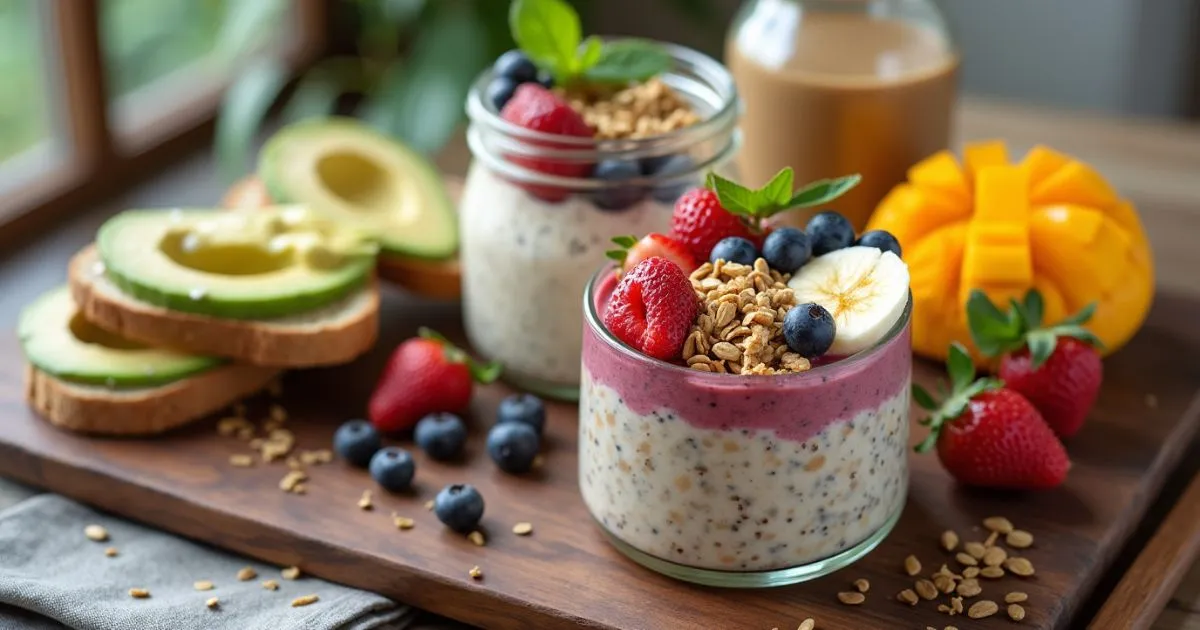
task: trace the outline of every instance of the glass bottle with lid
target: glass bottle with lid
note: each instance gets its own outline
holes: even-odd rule
[[[737,165],[744,182],[758,186],[785,165],[795,168],[797,182],[857,173],[864,175],[861,184],[834,205],[861,230],[877,204],[894,185],[904,180],[907,169],[923,158],[948,146],[959,60],[944,19],[933,0],[747,0],[727,35],[725,59],[735,80],[744,108],[740,124],[745,141]],[[784,214],[786,220],[801,225],[812,213],[794,212]]]

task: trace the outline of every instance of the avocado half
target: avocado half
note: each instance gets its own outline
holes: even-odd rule
[[[223,363],[222,359],[191,355],[167,349],[149,347],[126,340],[91,325],[79,313],[67,287],[63,286],[45,293],[25,308],[19,317],[18,334],[27,360],[40,370],[64,381],[121,388],[147,387],[163,385],[206,371]]]
[[[186,264],[177,248],[172,246],[171,230],[174,225],[235,219],[229,212],[221,210],[130,210],[116,215],[101,226],[95,240],[107,277],[129,295],[144,302],[177,311],[233,319],[265,319],[293,315],[316,309],[339,300],[365,284],[374,266],[374,256],[353,257],[332,268],[316,268],[290,260],[287,255],[267,252],[229,252],[211,259],[222,264],[237,257],[253,256],[254,268],[228,269],[206,269]]]
[[[454,256],[458,248],[457,214],[434,166],[415,151],[353,119],[333,117],[307,120],[286,126],[271,137],[261,151],[257,171],[271,199],[280,204],[298,203],[369,233],[378,240],[382,254],[401,255],[424,259],[439,260]]]

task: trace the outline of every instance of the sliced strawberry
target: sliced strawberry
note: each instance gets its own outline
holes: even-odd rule
[[[712,249],[721,239],[732,236],[744,237],[760,248],[762,235],[753,231],[742,218],[725,210],[721,205],[715,192],[706,188],[698,188],[687,192],[676,201],[672,218],[671,236],[686,247],[697,261],[707,261]]]
[[[503,119],[521,127],[546,134],[589,138],[595,135],[579,113],[552,92],[539,84],[531,82],[520,85],[500,113]],[[565,177],[585,177],[593,166],[589,164],[512,155],[507,155],[510,161],[533,171]],[[569,191],[559,187],[522,183],[520,186],[532,194],[548,201],[560,201],[569,195]],[[527,143],[550,148],[569,148],[568,145],[538,140]]]
[[[688,248],[674,239],[659,233],[651,233],[639,240],[631,236],[616,237],[611,240],[622,248],[606,252],[607,256],[617,262],[622,273],[636,266],[642,261],[652,257],[660,257],[665,258],[673,262],[683,270],[685,274],[689,274],[696,269],[698,265]]]
[[[613,292],[603,318],[605,326],[619,339],[652,357],[664,360],[678,359],[684,343],[698,310],[698,302],[688,277],[679,266],[663,257],[651,257],[640,262],[625,274]]]

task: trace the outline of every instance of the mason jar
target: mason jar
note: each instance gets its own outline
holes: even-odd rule
[[[948,146],[956,91],[959,57],[943,16],[933,0],[749,0],[744,3],[727,36],[725,59],[736,82],[745,112],[741,123],[745,144],[738,157],[738,170],[746,183],[759,186],[782,167],[791,166],[799,182],[857,173],[864,175],[860,184],[834,204],[834,209],[848,217],[857,231],[862,231],[874,209],[891,188],[905,180],[907,169],[922,159]],[[802,226],[816,209],[783,214],[781,221]]]
[[[691,105],[699,120],[693,124],[664,134],[634,139],[597,139],[539,133],[505,121],[484,95],[493,71],[484,71],[470,91],[466,106],[470,123],[466,134],[473,158],[464,186],[460,209],[463,310],[467,335],[477,353],[504,364],[504,378],[519,388],[562,400],[578,399],[582,321],[578,302],[592,273],[614,247],[612,237],[668,232],[674,201],[687,189],[701,184],[708,170],[723,172],[740,144],[737,132],[737,95],[731,76],[719,62],[694,50],[664,43],[673,65],[658,78]],[[635,160],[641,167],[639,176],[616,180],[555,175],[553,165],[593,165],[606,160]],[[659,169],[669,160],[673,167]]]
[[[760,587],[785,585],[819,577],[848,566],[876,547],[896,525],[904,507],[908,485],[909,408],[912,362],[910,322],[911,300],[891,330],[873,347],[804,372],[772,375],[746,375],[700,371],[653,358],[627,345],[605,327],[603,315],[618,281],[611,266],[597,272],[581,302],[585,320],[578,432],[579,491],[591,515],[617,549],[647,568],[681,580],[719,587]]]

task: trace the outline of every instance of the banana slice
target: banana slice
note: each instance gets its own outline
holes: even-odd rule
[[[874,247],[852,246],[831,252],[813,259],[797,271],[787,285],[794,290],[798,303],[814,302],[826,308],[834,318],[836,326],[835,338],[827,354],[847,356],[868,348],[883,339],[904,312],[909,292],[909,273],[906,263],[891,252],[884,252]]]

